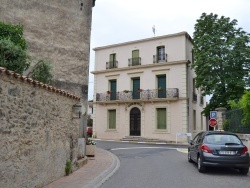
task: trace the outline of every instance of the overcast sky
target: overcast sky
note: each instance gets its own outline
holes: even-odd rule
[[[112,44],[153,37],[152,27],[155,26],[156,31],[155,36],[167,35],[184,31],[188,32],[192,38],[194,30],[194,28],[197,18],[198,20],[203,12],[208,14],[212,13],[227,17],[238,20],[238,27],[241,27],[246,32],[250,33],[250,0],[97,0],[94,9],[93,7],[92,22],[90,61],[90,72],[94,69],[94,53],[93,48]],[[90,73],[89,81],[89,100],[93,99],[93,75]]]

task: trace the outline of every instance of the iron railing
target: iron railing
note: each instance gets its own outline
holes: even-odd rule
[[[139,100],[144,100],[159,99],[163,98],[170,99],[174,99],[179,98],[179,89],[177,88],[169,88],[165,90],[152,89],[154,90],[131,91],[124,91],[113,93],[106,93],[108,92],[102,93],[97,93],[96,96],[96,101],[109,101],[116,100],[120,101]]]
[[[111,69],[118,68],[118,61],[108,61],[110,62],[106,62],[106,69]]]
[[[157,63],[165,61],[163,62],[167,62],[167,54],[163,55],[160,56],[158,55],[153,55],[153,63]]]
[[[141,58],[139,57],[135,58],[132,58],[128,59],[128,65],[131,66],[141,65]]]

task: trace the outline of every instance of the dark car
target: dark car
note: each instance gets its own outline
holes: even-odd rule
[[[190,146],[188,148],[188,162],[196,162],[198,167],[198,172],[205,172],[207,166],[214,167],[230,167],[238,169],[241,174],[247,174],[249,170],[249,157],[248,148],[245,146],[237,135],[233,133],[221,131],[204,131],[206,132],[201,132],[197,134],[193,140],[189,141]]]

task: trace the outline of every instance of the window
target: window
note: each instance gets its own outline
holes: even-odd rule
[[[193,110],[193,130],[196,130],[196,110]]]
[[[108,125],[108,129],[116,129],[116,110],[108,110],[108,115],[109,119],[107,120],[109,120]]]
[[[140,99],[140,88],[141,90],[140,85],[140,78],[138,77],[134,78],[132,78],[133,90],[133,99]]]
[[[110,99],[112,100],[116,100],[116,92],[117,88],[116,90],[117,86],[117,81],[115,80],[111,80],[109,81],[110,83],[110,91],[111,91],[110,95]]]
[[[109,62],[107,62],[106,67],[106,69],[110,69],[117,68],[118,67],[116,59],[116,54],[114,53],[115,54],[110,54],[109,58]]]
[[[158,92],[158,98],[166,98],[166,75],[158,75],[157,78],[157,82],[158,82],[157,86]]]
[[[159,61],[166,60],[165,51],[165,47],[163,46],[159,47],[157,47],[157,60]]]
[[[166,130],[167,126],[166,128],[166,108],[158,108],[156,109],[157,113],[157,129]]]
[[[140,50],[135,50],[133,51],[132,52],[132,66],[139,65],[140,65],[139,51]]]

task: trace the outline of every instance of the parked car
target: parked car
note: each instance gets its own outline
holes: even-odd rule
[[[87,137],[92,137],[92,127],[87,127]]]
[[[206,132],[201,132],[196,135],[194,139],[189,141],[190,146],[188,148],[188,161],[197,163],[199,173],[200,172],[205,172],[207,166],[216,167],[230,167],[238,169],[241,174],[247,174],[249,171],[249,157],[248,148],[245,146],[237,135],[233,133],[221,131],[204,131]]]

